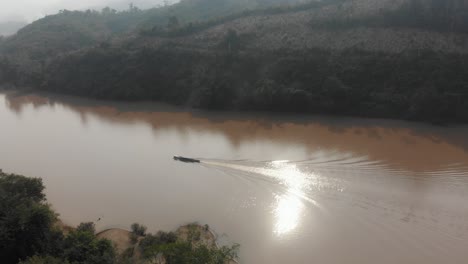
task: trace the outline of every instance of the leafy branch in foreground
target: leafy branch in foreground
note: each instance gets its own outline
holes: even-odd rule
[[[83,223],[66,235],[57,227],[57,215],[46,202],[42,180],[35,178],[27,178],[23,176],[12,174],[5,174],[0,169],[0,258],[4,264],[14,264],[23,259],[23,264],[50,264],[59,263],[92,264],[115,263],[115,251],[110,241],[97,238],[94,233],[94,223]]]

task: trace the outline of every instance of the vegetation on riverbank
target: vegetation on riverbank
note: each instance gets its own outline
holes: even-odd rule
[[[132,226],[132,232],[129,239],[134,243],[134,247],[129,247],[122,255],[122,261],[129,263],[168,263],[181,264],[185,263],[204,264],[223,264],[236,263],[238,249],[239,245],[234,245],[230,247],[225,246],[219,247],[216,244],[216,239],[209,229],[207,225],[201,226],[196,223],[182,226],[174,232],[164,232],[160,231],[155,234],[140,232],[141,225],[139,229]],[[137,239],[133,239],[136,235]]]
[[[396,118],[437,122],[468,122],[468,90],[466,34],[468,3],[458,0],[439,1],[425,0],[381,1],[363,0],[332,0],[277,7],[281,3],[295,4],[301,1],[221,1],[199,0],[181,2],[175,5],[143,11],[133,7],[123,13],[107,9],[100,12],[78,12],[64,11],[60,14],[34,23],[0,44],[0,83],[7,83],[17,86],[104,99],[161,101],[206,109],[257,110]],[[121,21],[127,28],[114,29]]]
[[[93,225],[83,224],[65,235],[57,225],[57,215],[46,202],[42,180],[11,174],[6,174],[0,171],[0,258],[3,263],[17,263],[22,260],[26,263],[112,263],[115,259],[115,253],[110,241],[97,239],[94,234]]]
[[[136,224],[132,226],[133,232],[122,232],[117,236],[106,236],[101,233],[96,235],[94,223],[82,223],[76,228],[64,228],[58,220],[57,215],[46,202],[43,185],[41,179],[29,178],[18,175],[3,173],[0,169],[0,257],[2,263],[41,264],[69,263],[74,264],[153,263],[181,264],[185,263],[202,264],[224,264],[236,258],[238,246],[218,248],[215,243],[215,237],[208,235],[209,229],[194,225],[179,228],[177,232],[159,232],[154,235],[146,233],[146,228]],[[127,248],[118,247],[121,241],[132,241]],[[183,230],[190,229],[190,236],[185,236]],[[207,240],[203,240],[202,236],[210,236]]]
[[[50,65],[44,78],[42,89],[52,91],[105,99],[130,100],[158,100],[208,109],[226,109],[284,111],[395,118],[431,121],[468,121],[468,96],[467,55],[452,55],[426,51],[395,54],[374,53],[351,50],[335,53],[322,50],[311,50],[305,53],[264,52],[255,54],[243,53],[232,54],[220,52],[213,53],[173,50],[146,49],[134,52],[118,49],[95,49],[88,52],[67,57]]]

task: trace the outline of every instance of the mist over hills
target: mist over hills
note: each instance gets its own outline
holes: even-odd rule
[[[98,11],[65,11],[34,22],[0,43],[0,81],[16,86],[108,99],[131,100],[156,100],[211,109],[245,109],[318,113],[415,119],[437,122],[441,120],[468,121],[468,82],[466,61],[468,52],[468,0],[433,1],[429,0],[325,0],[321,1],[233,0],[186,0],[173,5],[143,10],[135,6],[121,12],[108,8]]]
[[[27,23],[25,22],[13,21],[8,21],[6,22],[0,22],[0,36],[9,36],[14,34],[21,28],[25,26],[26,26]]]

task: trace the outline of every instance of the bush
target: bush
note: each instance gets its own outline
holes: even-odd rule
[[[84,223],[80,223],[77,228],[76,231],[81,232],[88,232],[92,234],[95,234],[95,224],[92,222],[86,222]]]
[[[146,234],[147,227],[139,224],[137,223],[135,223],[131,225],[131,229],[133,234],[140,236],[145,236]]]
[[[0,258],[3,263],[16,263],[21,259],[25,259],[33,255],[45,253],[49,250],[54,251],[50,247],[54,244],[51,240],[60,236],[56,234],[58,232],[51,227],[56,220],[56,215],[45,202],[44,187],[41,179],[33,179],[11,174],[5,174],[0,171]]]
[[[160,254],[164,255],[167,264],[183,264],[187,263],[196,264],[224,264],[226,261],[236,259],[238,255],[239,246],[235,245],[231,247],[223,247],[220,249],[210,249],[203,245],[195,247],[190,242],[177,242],[179,243],[174,243],[158,245],[154,245],[147,249],[144,256],[148,259],[154,259]]]
[[[130,240],[132,244],[136,244],[138,242],[139,236],[134,233],[130,233]]]
[[[115,262],[115,251],[110,241],[97,239],[94,233],[94,223],[82,223],[65,238],[62,232],[53,226],[58,217],[45,202],[44,187],[40,179],[28,178],[19,175],[5,174],[0,170],[0,258],[3,264],[16,263],[21,260],[27,264],[53,264],[57,263],[92,264],[110,264]]]
[[[114,248],[112,244],[109,240],[101,239],[97,239],[94,234],[87,231],[81,231],[77,230],[71,232],[65,239],[63,243],[63,258],[73,263],[80,264],[90,264],[113,263],[115,262],[115,252]]]
[[[148,248],[165,244],[174,243],[177,241],[177,237],[175,233],[173,232],[167,232],[159,231],[156,235],[148,234],[140,243],[140,248],[143,252],[143,253],[147,251]]]
[[[58,258],[50,256],[33,256],[24,261],[19,262],[19,264],[69,264],[69,262],[65,260]]]

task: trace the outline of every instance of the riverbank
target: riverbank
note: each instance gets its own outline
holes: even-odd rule
[[[131,101],[152,100],[212,110],[252,110],[403,119],[440,123],[445,122],[467,122],[468,95],[466,90],[468,65],[464,63],[468,58],[463,13],[467,6],[452,3],[442,9],[430,1],[417,8],[408,1],[357,0],[307,4],[265,15],[261,10],[236,17],[229,17],[203,25],[186,24],[162,32],[157,27],[138,30],[127,36],[115,37],[92,41],[86,45],[78,40],[83,37],[82,33],[76,35],[76,40],[51,29],[46,24],[55,20],[57,24],[69,25],[69,12],[34,22],[29,28],[39,27],[31,34],[26,30],[7,40],[0,51],[0,82],[33,87],[36,91],[48,91],[93,98]],[[89,14],[74,12],[71,28],[89,21]],[[89,40],[101,34],[93,32]],[[96,13],[95,19],[101,20],[100,14]]]
[[[2,126],[0,161],[6,171],[39,177],[44,180],[48,200],[66,223],[76,226],[82,221],[101,219],[97,225],[98,231],[110,227],[128,228],[136,220],[148,226],[149,230],[174,230],[187,219],[209,224],[218,231],[220,243],[238,242],[242,245],[241,258],[244,263],[355,263],[373,264],[414,263],[437,264],[445,262],[462,263],[466,256],[466,246],[456,238],[467,239],[468,233],[458,227],[465,227],[468,174],[468,126],[436,127],[426,124],[386,120],[275,115],[224,113],[158,110],[139,103],[126,103],[57,96],[53,98],[35,95],[11,97],[0,94],[0,118]],[[177,154],[198,158],[214,163],[186,164],[173,161],[172,156]],[[289,196],[291,192],[302,186],[304,195],[316,203]],[[385,236],[384,248],[380,243]],[[393,231],[383,230],[385,225]],[[275,161],[290,160],[284,163]]]
[[[463,74],[467,69],[463,63],[468,57],[432,52],[409,52],[403,56],[370,52],[344,51],[338,55],[326,50],[309,50],[305,52],[275,52],[239,53],[234,57],[224,54],[200,52],[193,53],[175,49],[168,50],[146,49],[143,53],[117,49],[112,51],[105,50],[90,54],[77,53],[50,65],[39,85],[33,81],[25,84],[37,91],[55,92],[66,95],[76,95],[99,99],[127,101],[157,101],[206,110],[225,110],[283,112],[376,118],[387,118],[442,123],[454,122],[466,123],[468,119],[466,112],[467,93],[463,88],[467,82]],[[109,58],[119,56],[121,67],[106,68]],[[198,68],[211,70],[201,76],[191,72]],[[92,57],[103,64],[90,65],[87,58]],[[78,75],[74,73],[93,67],[98,68]],[[450,65],[450,71],[442,70],[441,65]],[[146,61],[135,66],[132,62],[142,60]],[[311,74],[309,69],[324,69]],[[153,73],[154,69],[159,69],[165,73]],[[372,67],[357,67],[354,65],[372,65]],[[428,68],[424,73],[420,68]],[[341,71],[334,65],[340,65]],[[248,76],[245,71],[250,68]]]
[[[0,258],[5,264],[70,263],[82,264],[151,263],[167,264],[184,263],[236,263],[238,245],[228,247],[224,246],[220,247],[216,244],[216,237],[207,225],[190,224],[179,227],[175,232],[158,231],[156,234],[146,233],[147,227],[134,223],[131,227],[131,231],[120,229],[109,229],[96,233],[95,222],[84,222],[75,227],[64,224],[46,201],[42,179],[36,178],[29,178],[19,175],[5,173],[0,169],[0,233]]]
[[[50,91],[38,90],[26,87],[16,88],[10,85],[0,85],[0,91],[10,101],[15,103],[13,107],[28,102],[32,102],[36,105],[53,104],[57,103],[70,105],[85,109],[98,106],[108,106],[114,108],[119,111],[158,112],[177,113],[190,113],[195,116],[211,116],[217,118],[226,117],[236,119],[248,119],[254,116],[263,119],[271,119],[282,121],[297,120],[302,123],[307,118],[310,122],[319,121],[334,120],[338,122],[349,119],[360,124],[371,123],[395,122],[398,123],[405,122],[409,124],[417,124],[432,125],[442,127],[447,127],[462,126],[467,123],[463,121],[447,120],[435,120],[413,119],[402,116],[384,116],[374,115],[364,116],[350,112],[341,114],[333,113],[324,113],[283,111],[279,110],[271,111],[263,109],[209,109],[177,104],[169,102],[145,100],[129,100],[98,98],[91,97],[84,95],[77,95]]]
[[[147,263],[148,260],[144,260],[143,250],[141,244],[146,235],[144,236],[135,236],[134,232],[128,230],[116,228],[110,228],[97,233],[96,236],[101,239],[105,239],[110,240],[113,244],[119,257],[120,258],[130,260],[134,263]],[[181,225],[175,232],[178,241],[184,243],[191,243],[194,248],[202,246],[214,250],[219,250],[222,248],[217,243],[217,237],[214,232],[211,231],[207,224],[203,226],[195,223],[191,223],[193,224]],[[157,257],[157,263],[166,263],[164,255],[162,255]],[[224,262],[227,264],[234,264],[239,263],[235,260],[231,259]],[[153,263],[150,259],[149,263]]]

